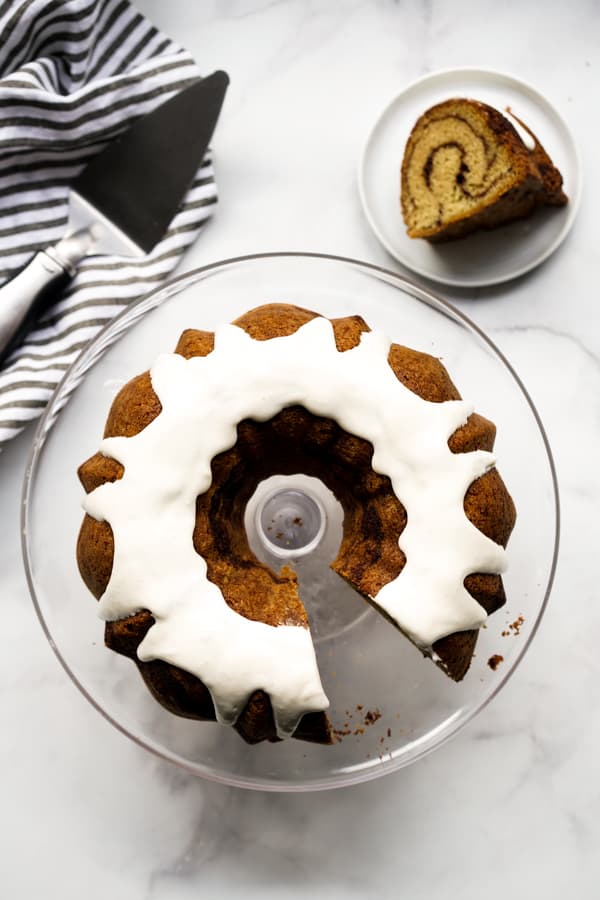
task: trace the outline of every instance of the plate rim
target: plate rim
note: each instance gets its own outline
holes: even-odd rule
[[[384,105],[373,123],[363,144],[359,157],[357,175],[358,191],[363,212],[372,231],[387,252],[410,271],[438,284],[469,289],[492,286],[516,279],[545,262],[561,245],[571,230],[581,203],[583,180],[581,153],[577,142],[566,120],[546,96],[530,83],[508,72],[475,66],[461,66],[441,69],[427,73],[410,82]],[[575,163],[575,190],[569,193],[568,214],[561,229],[543,252],[530,261],[510,272],[483,279],[472,280],[433,273],[425,267],[413,264],[392,245],[377,223],[371,209],[365,184],[366,179],[367,159],[376,130],[401,97],[429,81],[434,82],[448,76],[457,74],[480,75],[514,83],[527,92],[535,102],[550,111],[566,135]]]

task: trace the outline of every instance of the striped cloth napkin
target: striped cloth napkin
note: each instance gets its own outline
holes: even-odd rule
[[[63,237],[68,214],[68,187],[88,160],[141,114],[148,113],[200,75],[190,55],[154,27],[125,0],[0,0],[0,284],[14,276],[36,252]],[[63,295],[0,371],[0,450],[33,419],[39,416],[64,372],[94,335],[132,300],[152,289],[172,271],[214,208],[217,197],[211,161],[207,155],[164,239],[144,259],[132,261],[110,256],[88,257]]]

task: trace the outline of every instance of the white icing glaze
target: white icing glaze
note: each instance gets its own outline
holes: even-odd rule
[[[198,676],[210,690],[220,722],[234,723],[250,694],[260,687],[270,695],[279,735],[289,735],[304,712],[327,708],[309,630],[295,626],[273,627],[243,618],[228,607],[219,589],[206,578],[206,564],[192,546],[196,497],[211,486],[211,458],[235,444],[237,424],[245,417],[265,422],[287,406],[299,404],[315,414],[334,418],[344,430],[369,440],[374,448],[372,468],[390,477],[394,492],[407,509],[408,522],[399,543],[408,560],[401,574],[372,598],[417,645],[428,649],[441,636],[481,625],[487,614],[463,587],[464,577],[473,572],[501,572],[504,566],[504,550],[474,527],[464,514],[463,499],[468,486],[495,463],[491,453],[480,451],[453,455],[446,442],[473,410],[465,401],[426,402],[401,384],[387,362],[389,342],[381,333],[364,333],[358,346],[342,353],[337,351],[331,322],[319,316],[290,336],[257,342],[236,326],[226,325],[217,330],[212,354],[187,360],[175,354],[160,355],[151,370],[152,383],[163,411],[138,436],[105,438],[99,450],[125,465],[122,479],[102,485],[86,497],[84,507],[91,516],[111,523],[115,546],[112,576],[98,607],[102,618],[111,621],[148,608],[156,620],[137,650],[140,660],[162,659]]]

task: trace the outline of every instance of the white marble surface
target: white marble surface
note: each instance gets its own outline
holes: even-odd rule
[[[106,724],[69,682],[46,643],[28,598],[19,549],[19,492],[31,431],[18,438],[0,460],[0,592],[4,641],[0,662],[2,807],[0,853],[0,895],[12,898],[179,900],[200,897],[401,897],[416,900],[433,895],[470,898],[596,896],[600,870],[600,789],[598,779],[598,640],[600,629],[597,578],[600,429],[600,322],[597,223],[600,183],[596,161],[598,135],[597,88],[600,63],[600,8],[594,0],[557,4],[522,3],[361,0],[302,2],[140,0],[139,7],[192,51],[206,71],[223,66],[233,79],[214,148],[222,201],[217,214],[185,261],[185,268],[244,252],[289,249],[336,252],[397,268],[370,233],[359,208],[354,171],[366,131],[383,104],[407,82],[430,70],[472,64],[508,71],[538,87],[564,113],[580,145],[586,178],[584,200],[571,237],[545,265],[517,282],[471,294],[443,292],[490,332],[525,380],[545,422],[556,459],[562,493],[563,529],[560,562],[552,601],[536,641],[509,685],[472,725],[441,750],[398,774],[358,787],[320,794],[282,795],[242,792],[190,778],[143,752]]]

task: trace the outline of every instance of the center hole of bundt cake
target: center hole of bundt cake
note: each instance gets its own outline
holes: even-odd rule
[[[327,515],[325,507],[315,490],[311,490],[311,485],[286,483],[277,487],[269,493],[263,493],[255,508],[254,521],[255,532],[268,552],[282,559],[291,560],[315,551],[324,536],[327,526]]]
[[[341,505],[332,492],[319,478],[300,474],[271,476],[260,483],[248,503],[244,518],[250,547],[260,561],[279,572],[284,565],[293,568],[297,575],[299,595],[308,614],[313,638],[316,642],[331,638],[355,624],[370,610],[364,600],[341,578],[329,566],[337,555],[342,541],[344,512]]]

